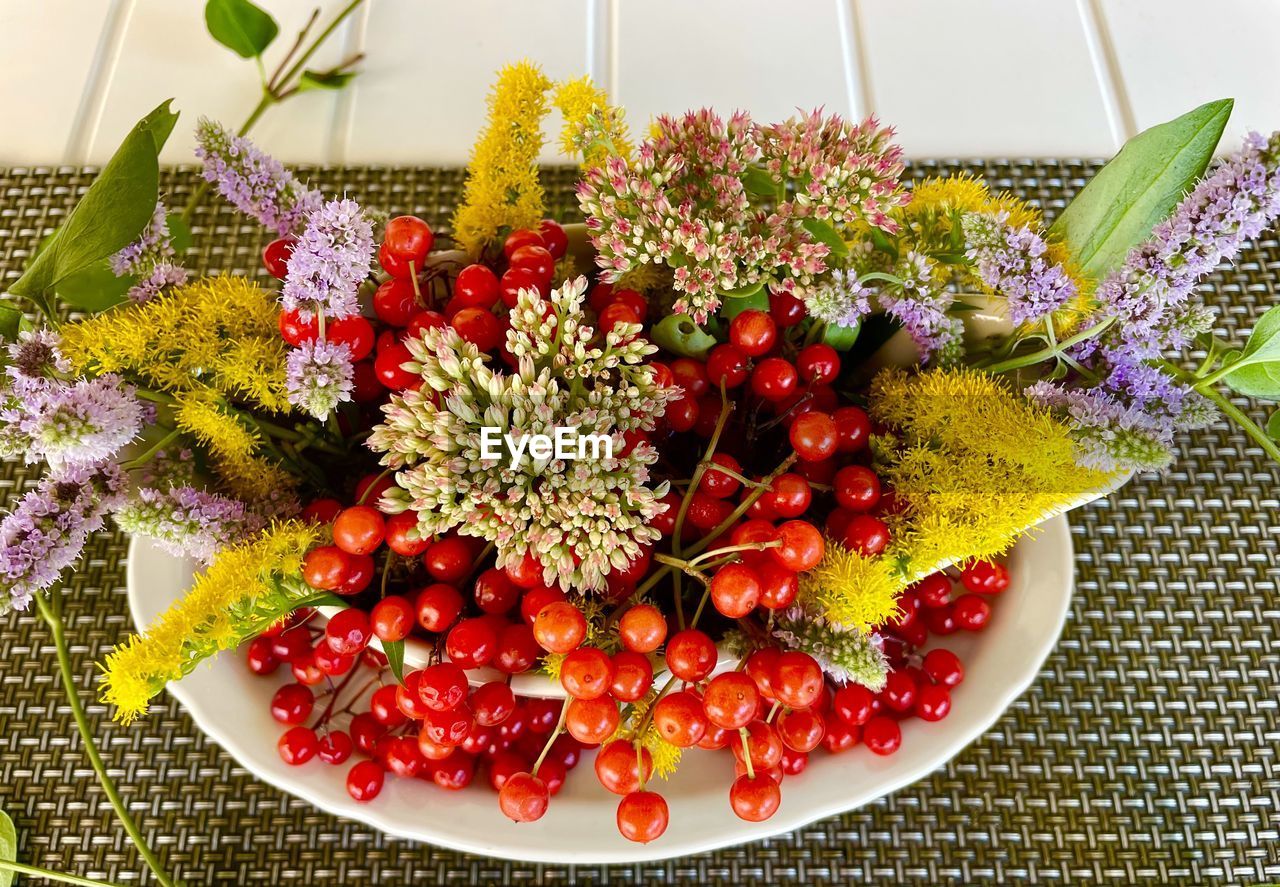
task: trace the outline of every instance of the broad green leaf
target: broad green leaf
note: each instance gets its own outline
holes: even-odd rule
[[[827,324],[823,330],[822,341],[838,351],[848,351],[857,341],[861,327],[861,323],[850,326]]]
[[[811,235],[816,242],[826,245],[830,250],[832,255],[843,257],[848,255],[848,247],[836,229],[829,223],[819,219],[809,218],[801,222],[802,227]]]
[[[768,293],[762,288],[752,295],[731,299],[723,304],[719,312],[720,316],[727,320],[731,320],[739,314],[747,310],[755,310],[768,311],[769,305]]]
[[[16,828],[12,820],[4,810],[0,808],[0,860],[17,862],[17,849],[18,849]],[[0,869],[0,887],[11,887],[14,881],[15,874],[12,870]]]
[[[137,238],[151,218],[157,197],[159,178],[158,155],[178,116],[168,109],[171,100],[165,102],[135,126],[58,230],[31,261],[21,278],[10,287],[10,292],[31,298],[42,298],[61,281],[107,258]]]
[[[1099,171],[1056,220],[1050,231],[1063,239],[1084,274],[1098,280],[1121,264],[1130,250],[1148,237],[1156,224],[1168,216],[1187,190],[1201,177],[1211,159],[1233,107],[1233,99],[1223,99],[1203,105],[1171,121],[1149,128],[1128,141],[1116,156]]]
[[[1245,347],[1231,364],[1232,370],[1223,378],[1227,385],[1239,393],[1254,397],[1271,400],[1280,400],[1280,304],[1268,310],[1259,320],[1246,343]]]
[[[336,71],[319,71],[305,70],[301,75],[297,87],[299,91],[318,90],[339,90],[345,87],[357,74],[353,71],[342,72]]]
[[[769,198],[776,198],[780,185],[775,182],[771,174],[761,167],[755,166],[749,166],[742,177],[743,184],[748,192],[757,196]]]
[[[738,288],[721,292],[721,296],[726,300],[733,299],[740,299],[752,296],[762,291],[764,286],[763,280],[752,284],[748,284]]]
[[[980,306],[974,305],[966,302],[956,301],[947,309],[949,313],[962,313],[982,310]]]
[[[383,651],[387,658],[389,666],[397,683],[403,683],[405,644],[403,640],[394,641],[380,641]]]
[[[716,346],[716,339],[700,328],[687,314],[673,314],[666,317],[651,329],[653,341],[661,347],[679,356],[704,359],[712,347]]]
[[[1280,441],[1280,410],[1270,416],[1266,426],[1266,432],[1274,440]]]
[[[19,332],[22,327],[23,315],[21,310],[8,303],[0,303],[0,340],[7,343],[16,341]]]
[[[124,301],[130,288],[138,281],[132,274],[118,277],[112,272],[107,260],[102,260],[56,283],[55,292],[59,300],[83,311],[98,312]]]
[[[170,213],[166,216],[166,220],[170,235],[171,244],[177,256],[182,256],[191,247],[193,240],[190,228],[179,213]]]
[[[245,59],[261,55],[277,36],[279,28],[272,16],[248,0],[208,0],[205,6],[205,18],[207,29],[213,38]]]

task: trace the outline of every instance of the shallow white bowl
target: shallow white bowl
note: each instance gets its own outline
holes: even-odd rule
[[[598,785],[588,759],[574,770],[542,821],[516,825],[502,815],[482,773],[468,790],[450,793],[426,782],[389,777],[381,795],[368,805],[354,802],[345,791],[346,766],[333,767],[316,760],[300,767],[287,766],[277,755],[276,742],[283,728],[270,717],[269,702],[276,688],[288,679],[284,668],[272,679],[253,676],[238,655],[226,655],[169,687],[199,727],[256,776],[329,812],[357,820],[394,835],[479,854],[534,862],[596,864],[649,861],[715,849],[790,831],[815,820],[851,810],[930,774],[984,732],[1033,680],[1060,633],[1072,591],[1072,549],[1066,517],[1058,516],[1044,523],[1038,535],[1020,542],[1010,555],[1011,587],[994,602],[992,621],[982,634],[956,633],[939,644],[955,651],[964,662],[967,677],[953,693],[952,712],[943,722],[904,721],[902,750],[884,759],[859,746],[838,756],[815,751],[804,774],[785,779],[781,809],[766,823],[748,823],[735,818],[727,802],[733,759],[725,753],[687,751],[683,766],[669,782],[654,781],[670,804],[671,820],[667,834],[649,845],[630,844],[615,829],[616,798]],[[162,552],[144,539],[131,541],[127,574],[128,595],[134,621],[144,627],[188,587],[195,565]]]

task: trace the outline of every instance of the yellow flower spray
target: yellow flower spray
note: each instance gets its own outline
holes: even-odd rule
[[[166,683],[190,674],[199,663],[258,634],[277,619],[319,594],[303,583],[299,575],[304,554],[320,540],[321,531],[311,524],[288,520],[267,527],[251,540],[222,549],[210,567],[197,577],[190,591],[162,614],[141,635],[135,634],[109,654],[102,666],[101,700],[115,707],[114,718],[126,724],[147,711],[149,701],[162,691]]]

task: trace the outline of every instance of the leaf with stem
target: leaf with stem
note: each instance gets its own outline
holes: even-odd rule
[[[279,33],[279,27],[271,15],[248,0],[208,0],[205,7],[206,27],[213,38],[243,58],[260,57]]]

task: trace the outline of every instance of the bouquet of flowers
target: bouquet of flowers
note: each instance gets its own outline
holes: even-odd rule
[[[156,153],[177,120],[166,104],[142,120],[10,291],[0,322],[8,346],[0,413],[4,453],[48,469],[0,523],[0,574],[8,608],[35,608],[60,632],[59,595],[88,537],[108,522],[206,565],[186,596],[104,658],[99,694],[126,724],[145,714],[149,700],[211,656],[240,647],[254,673],[291,672],[272,700],[284,760],[345,765],[352,797],[373,802],[389,773],[461,790],[480,772],[510,819],[537,820],[588,747],[602,787],[619,795],[618,829],[635,842],[658,839],[671,817],[658,785],[689,749],[726,749],[736,761],[728,806],[744,820],[768,819],[811,753],[896,752],[902,717],[946,718],[964,664],[929,638],[982,629],[1010,576],[1000,557],[1040,521],[1169,463],[1177,434],[1230,418],[1279,461],[1280,421],[1258,425],[1223,392],[1280,399],[1280,309],[1270,309],[1241,347],[1221,341],[1195,287],[1280,215],[1280,135],[1258,136],[1211,164],[1231,103],[1214,101],[1132,139],[1050,226],[1036,207],[966,175],[909,182],[890,127],[816,112],[769,124],[708,109],[658,118],[642,140],[589,79],[553,83],[532,63],[500,71],[448,237],[427,222],[315,191],[238,133],[205,119],[196,128],[205,182],[264,228],[264,266],[274,283],[229,274],[196,278],[183,267],[191,213],[169,214],[157,185]],[[581,165],[580,219],[546,219],[537,163],[551,106],[564,114],[563,152]],[[350,65],[326,73],[284,69],[267,83],[268,106],[302,83],[341,86]],[[547,693],[517,697],[511,676],[542,673]]]

